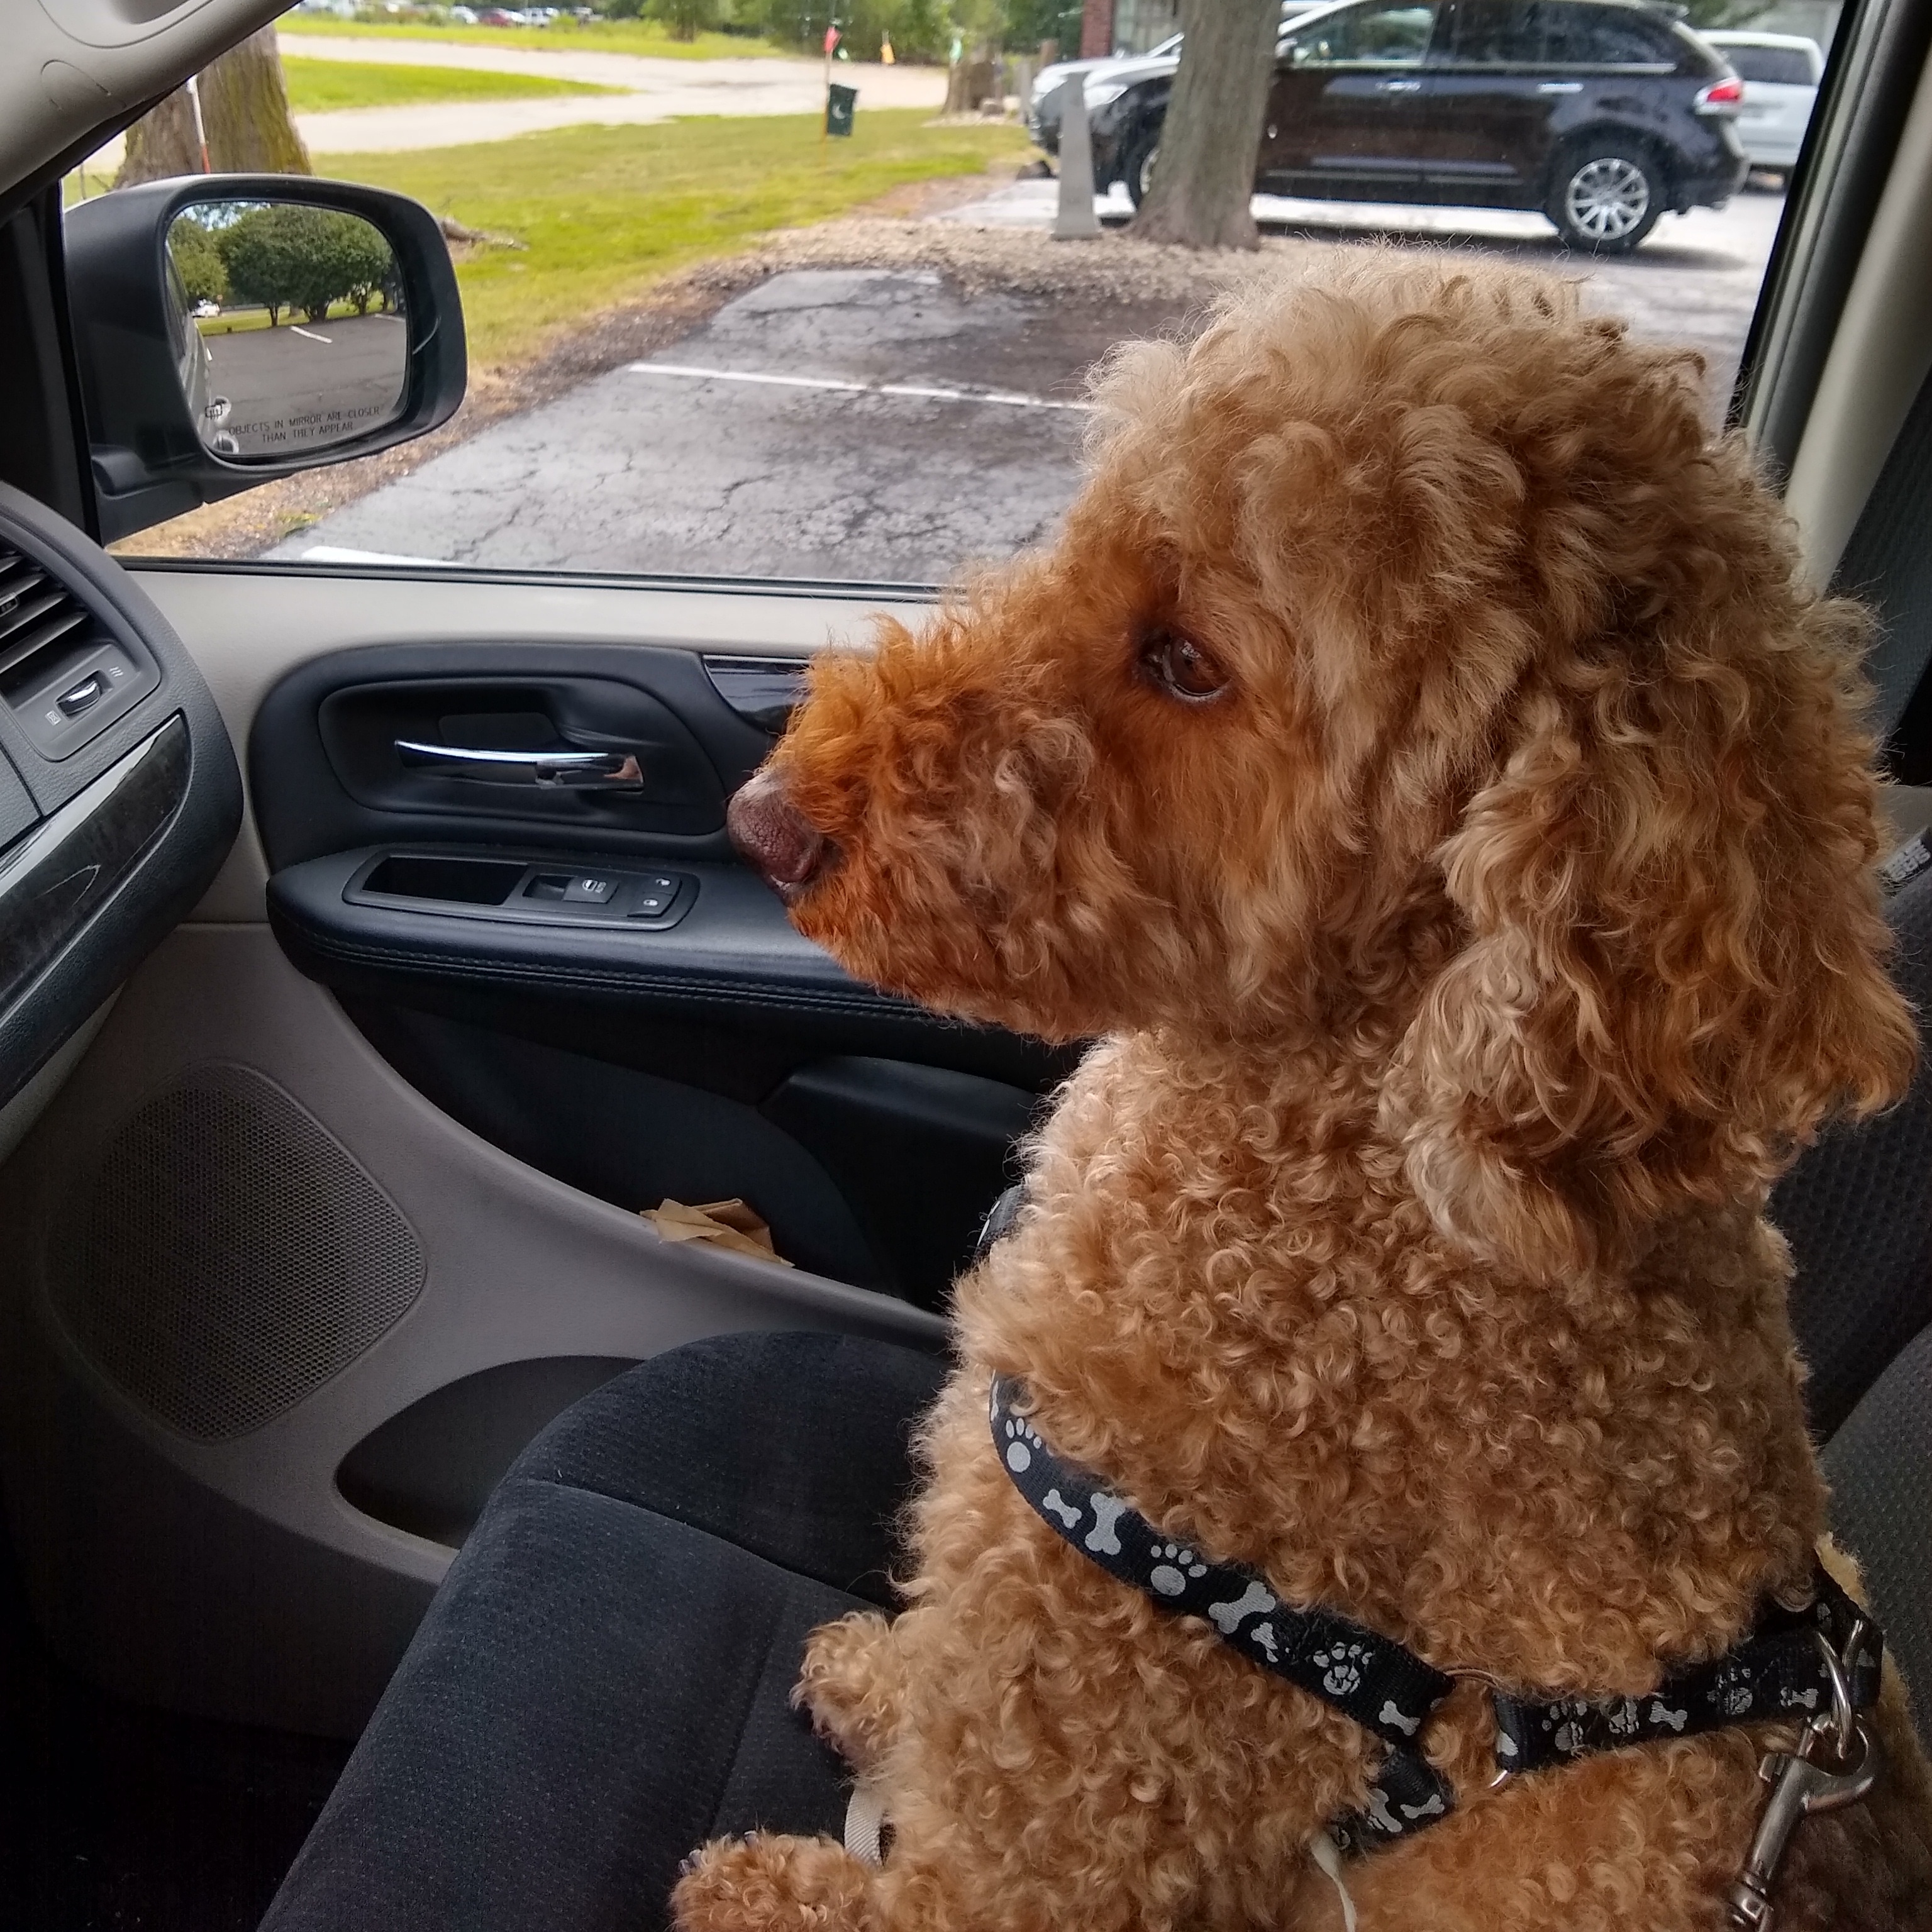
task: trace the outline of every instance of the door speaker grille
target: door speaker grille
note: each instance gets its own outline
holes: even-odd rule
[[[53,1225],[49,1274],[53,1307],[83,1352],[126,1395],[179,1432],[208,1441],[230,1438],[255,1430],[302,1400],[373,1345],[415,1302],[424,1276],[423,1252],[411,1228],[373,1179],[312,1116],[272,1082],[244,1066],[217,1064],[200,1068],[140,1108],[118,1130]]]

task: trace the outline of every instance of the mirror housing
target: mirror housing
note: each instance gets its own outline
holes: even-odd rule
[[[280,476],[374,453],[428,433],[453,415],[466,391],[466,353],[460,298],[446,242],[435,218],[416,201],[384,190],[305,176],[197,174],[110,192],[67,209],[64,232],[68,297],[103,541],[109,542]],[[220,202],[297,204],[353,215],[377,229],[392,252],[408,335],[401,397],[395,411],[364,432],[316,448],[272,454],[226,454],[206,446],[180,372],[178,299],[170,290],[169,232],[183,211]]]

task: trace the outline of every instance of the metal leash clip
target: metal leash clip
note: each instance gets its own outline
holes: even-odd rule
[[[1883,1766],[1880,1746],[1853,1706],[1848,1679],[1864,1646],[1869,1625],[1862,1618],[1854,1621],[1841,1657],[1821,1632],[1816,1638],[1832,1683],[1832,1707],[1808,1722],[1793,1752],[1772,1751],[1760,1762],[1758,1775],[1772,1791],[1738,1879],[1728,1894],[1728,1922],[1739,1932],[1774,1932],[1777,1912],[1769,1895],[1788,1841],[1802,1818],[1810,1814],[1836,1810],[1862,1801],[1874,1786]],[[1831,1750],[1826,1760],[1813,1756],[1828,1739]]]

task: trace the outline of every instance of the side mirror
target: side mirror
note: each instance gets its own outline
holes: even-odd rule
[[[274,478],[378,451],[424,434],[452,416],[464,394],[467,364],[460,298],[445,242],[434,218],[414,201],[386,190],[299,176],[188,176],[112,192],[68,209],[64,229],[68,293],[103,537],[108,542]]]

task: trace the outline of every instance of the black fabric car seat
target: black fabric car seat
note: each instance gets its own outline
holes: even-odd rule
[[[461,1552],[268,1917],[262,1932],[632,1932],[659,1925],[680,1859],[706,1838],[758,1827],[839,1832],[847,1797],[842,1768],[788,1702],[808,1630],[847,1610],[890,1604],[891,1520],[910,1486],[908,1435],[944,1372],[938,1360],[887,1344],[807,1334],[723,1336],[670,1352],[620,1377],[562,1415],[518,1460]],[[1880,1120],[1828,1136],[1786,1177],[1772,1206],[1797,1255],[1792,1317],[1813,1370],[1810,1400],[1834,1492],[1834,1527],[1864,1563],[1875,1609],[1918,1697],[1918,1726],[1932,1744],[1932,1049],[1904,1103]],[[1923,1016],[1932,1012],[1932,868],[1893,901],[1899,978]]]
[[[1796,1163],[1774,1192],[1769,1214],[1790,1242],[1796,1266],[1791,1317],[1810,1372],[1807,1399],[1814,1437],[1828,1440],[1886,1367],[1932,1320],[1932,862],[1899,890],[1887,909],[1898,946],[1891,967],[1895,982],[1918,1012],[1921,1064],[1906,1099],[1873,1121],[1829,1130]]]
[[[680,1858],[706,1838],[762,1827],[839,1832],[847,1804],[842,1766],[788,1704],[807,1633],[841,1613],[890,1604],[892,1520],[909,1483],[908,1434],[945,1372],[940,1360],[895,1346],[814,1334],[746,1334],[697,1342],[652,1359],[580,1400],[535,1441],[507,1474],[452,1568],[266,1920],[268,1932],[640,1932],[660,1924]]]

